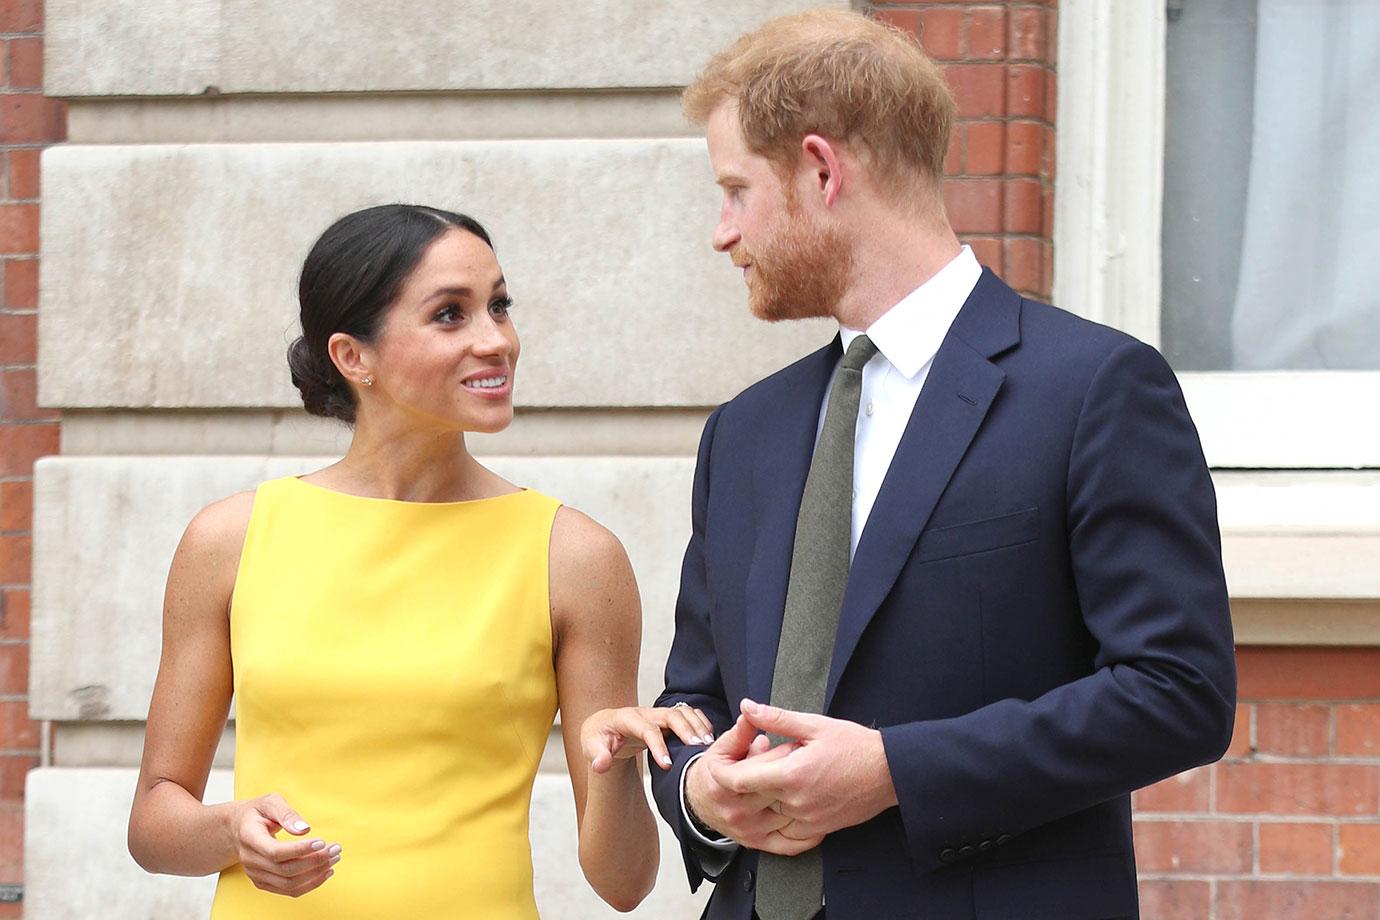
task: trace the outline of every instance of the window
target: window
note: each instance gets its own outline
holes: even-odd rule
[[[1108,4],[1095,0],[1067,0],[1060,7],[1059,173],[1056,188],[1056,303],[1127,330],[1161,348],[1179,374],[1211,464],[1218,469],[1335,469],[1380,467],[1380,225],[1380,111],[1373,103],[1373,83],[1380,74],[1380,4],[1365,0],[1175,0],[1171,16],[1162,3]]]

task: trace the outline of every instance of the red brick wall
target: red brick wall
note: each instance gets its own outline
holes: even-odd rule
[[[946,200],[952,225],[981,261],[1023,293],[1048,301],[1052,284],[1052,236],[1054,175],[1055,61],[1057,10],[1054,0],[1017,0],[998,2],[873,2],[876,17],[917,35],[930,56],[940,63],[955,93],[959,116],[946,163]]]
[[[36,328],[40,178],[40,150],[65,136],[65,107],[42,96],[43,6],[41,0],[0,0],[0,885],[21,884],[24,774],[38,762],[40,737],[38,725],[28,719],[29,614],[33,463],[39,456],[58,452],[59,429],[56,413],[38,409],[35,402]],[[20,904],[0,902],[0,918],[20,916]]]
[[[1242,648],[1237,651],[1240,679],[1238,715],[1233,743],[1222,762],[1175,777],[1135,794],[1136,840],[1145,920],[1208,918],[1215,920],[1372,920],[1380,916],[1380,649]]]

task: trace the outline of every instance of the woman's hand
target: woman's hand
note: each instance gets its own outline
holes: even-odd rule
[[[341,848],[338,844],[327,845],[322,839],[279,840],[273,835],[280,829],[299,838],[310,832],[310,827],[279,794],[269,794],[258,798],[240,802],[232,817],[234,841],[243,868],[254,885],[261,890],[295,898],[314,890],[334,874],[333,866],[340,860]]]
[[[687,705],[666,708],[630,707],[600,710],[587,717],[581,728],[581,745],[593,771],[600,774],[607,772],[615,760],[636,757],[642,750],[649,750],[663,769],[669,769],[672,762],[663,737],[663,731],[673,731],[684,744],[709,745],[713,740],[713,726],[703,712]]]

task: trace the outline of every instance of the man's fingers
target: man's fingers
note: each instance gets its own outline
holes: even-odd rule
[[[758,756],[723,765],[716,772],[716,777],[722,785],[738,795],[756,794],[764,796],[769,800],[779,799],[786,786],[786,755],[774,755],[774,750]]]
[[[807,740],[815,736],[827,721],[827,717],[814,714],[796,712],[758,703],[744,698],[740,707],[742,713],[755,728],[781,736],[802,740]]]
[[[756,729],[741,715],[731,728],[719,736],[709,750],[730,760],[739,760],[746,756],[754,739],[758,734]]]
[[[753,848],[783,856],[795,856],[815,848],[823,842],[823,836],[818,836],[802,839],[787,837],[779,831],[773,831],[761,840],[755,842],[759,844]]]

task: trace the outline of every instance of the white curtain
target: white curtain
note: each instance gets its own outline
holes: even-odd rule
[[[1380,369],[1380,94],[1380,0],[1259,0],[1253,137],[1240,275],[1232,318],[1233,365],[1242,370],[1307,369]]]

